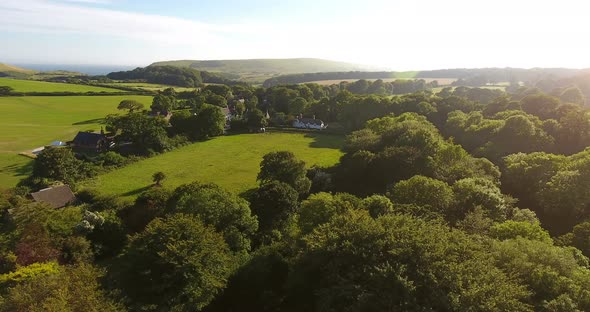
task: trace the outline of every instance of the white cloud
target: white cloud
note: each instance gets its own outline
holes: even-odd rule
[[[200,37],[206,40],[215,40],[215,29],[210,25],[177,18],[117,11],[105,9],[85,7],[71,4],[65,4],[40,0],[3,0],[0,4],[0,29],[11,31],[42,32],[57,33],[77,33],[89,35],[96,34],[131,38],[168,43],[182,43],[194,37]]]

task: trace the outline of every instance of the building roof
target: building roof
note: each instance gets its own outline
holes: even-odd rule
[[[302,123],[311,124],[320,125],[324,123],[322,121],[318,119],[306,118],[301,118],[297,120]]]
[[[61,208],[74,201],[75,197],[73,193],[68,185],[59,186],[47,188],[31,194],[34,200],[38,202],[44,202],[50,204],[54,208]]]
[[[106,139],[105,135],[100,133],[84,132],[78,132],[78,133],[72,142],[76,145],[87,146],[96,146],[98,145],[100,141]]]

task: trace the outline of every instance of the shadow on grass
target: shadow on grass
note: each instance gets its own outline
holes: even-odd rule
[[[26,165],[20,165],[14,164],[5,166],[0,169],[1,174],[2,173],[6,173],[16,177],[25,177],[29,176],[32,172],[33,166],[33,160],[29,160]]]
[[[78,122],[71,124],[74,125],[84,125],[91,124],[100,123],[105,120],[103,119],[105,118],[96,118],[98,119],[94,119],[83,121]]]
[[[315,133],[309,133],[304,136],[310,138],[312,138],[315,140],[309,144],[310,147],[315,148],[321,148],[340,149],[343,147],[344,141],[344,136],[335,134]]]
[[[124,196],[133,196],[138,195],[152,188],[153,185],[149,185],[149,186],[142,187],[122,194],[120,195]]]

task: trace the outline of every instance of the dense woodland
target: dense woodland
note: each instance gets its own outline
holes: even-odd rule
[[[0,231],[0,311],[590,311],[590,148],[590,116],[586,104],[586,89],[581,80],[567,78],[512,86],[507,91],[463,87],[390,96],[383,82],[363,82],[325,86],[314,84],[288,85],[260,88],[241,85],[211,85],[192,92],[163,91],[156,95],[149,110],[131,101],[120,103],[121,114],[109,116],[105,125],[118,143],[131,142],[132,149],[111,151],[95,157],[82,157],[68,148],[49,149],[38,156],[32,176],[16,188],[2,192]],[[173,149],[179,145],[223,134],[224,117],[220,109],[226,107],[234,114],[231,131],[250,131],[269,125],[282,127],[298,116],[317,117],[330,125],[329,131],[346,134],[345,154],[337,165],[327,168],[309,167],[289,152],[272,152],[261,158],[258,187],[236,195],[212,183],[195,182],[167,189],[164,174],[154,173],[154,185],[131,202],[76,188],[78,203],[58,210],[28,200],[28,192],[60,181],[73,185],[100,170]],[[174,111],[169,121],[161,115]]]
[[[200,71],[189,68],[183,68],[171,66],[150,66],[143,68],[139,68],[129,71],[114,72],[107,75],[107,78],[114,80],[139,81],[143,81],[151,83],[162,84],[184,87],[196,87],[206,83],[232,84],[237,82],[227,78],[223,73],[212,73],[204,71]]]

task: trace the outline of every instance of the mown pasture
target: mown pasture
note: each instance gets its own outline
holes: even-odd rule
[[[74,92],[78,93],[93,92],[126,92],[124,91],[111,88],[64,83],[60,83],[40,81],[30,80],[22,80],[7,78],[0,78],[0,86],[7,86],[13,88],[15,92],[42,92],[46,93],[55,92]]]
[[[336,164],[342,155],[340,148],[345,140],[343,136],[318,133],[296,133],[269,132],[260,134],[246,134],[222,136],[207,141],[191,144],[170,152],[136,162],[122,168],[114,170],[82,183],[80,187],[95,188],[102,193],[127,197],[133,197],[147,189],[153,184],[152,175],[156,172],[163,171],[168,178],[163,183],[165,187],[172,188],[184,183],[189,183],[194,181],[213,182],[236,193],[240,193],[257,185],[256,178],[263,155],[272,151],[288,150],[292,152],[300,159],[305,161],[308,167],[313,165],[324,166],[330,166]]]
[[[30,173],[31,159],[17,154],[42,146],[47,145],[56,140],[65,141],[72,140],[78,131],[92,130],[96,131],[100,130],[100,123],[107,114],[116,113],[118,103],[124,99],[134,99],[149,107],[153,97],[145,96],[32,96],[28,97],[0,97],[0,158],[0,187],[6,188],[14,186],[21,179]]]

